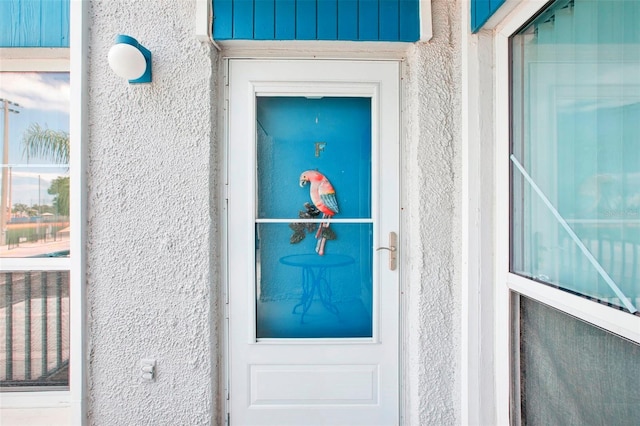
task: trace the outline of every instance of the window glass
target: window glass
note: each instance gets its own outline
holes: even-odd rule
[[[70,220],[69,205],[70,198],[69,193],[69,73],[38,72],[31,73],[1,72],[0,77],[0,110],[4,114],[0,126],[3,130],[2,183],[2,207],[0,211],[0,223],[2,227],[0,238],[0,257],[63,257],[69,255]]]
[[[0,104],[2,137],[0,231],[0,329],[0,391],[69,389],[69,289],[70,275],[68,270],[58,270],[63,264],[69,267],[70,249],[70,231],[69,116],[70,96],[68,72],[0,72]]]
[[[265,96],[256,98],[257,160],[256,289],[256,337],[261,338],[355,338],[373,337],[373,244],[371,159],[372,155],[371,120],[371,99],[364,97],[328,97],[318,98]]]
[[[311,169],[321,172],[330,179],[339,197],[339,213],[335,218],[370,218],[371,211],[371,99],[358,97],[345,98],[341,97],[306,98],[302,97],[256,97],[257,116],[258,194],[258,218],[284,218],[298,215],[298,211],[305,208],[300,201],[299,179],[302,172]]]
[[[33,271],[7,272],[0,272],[0,321],[3,325],[0,329],[0,390],[13,390],[19,387],[57,388],[69,386],[69,271]]]
[[[373,332],[372,232],[373,224],[330,223],[331,234],[338,236],[336,240],[327,241],[324,255],[319,255],[315,250],[318,241],[314,236],[315,230],[307,235],[303,241],[291,245],[291,238],[295,233],[288,224],[264,223],[256,226],[257,243],[256,252],[256,338],[328,338],[371,337]],[[316,230],[319,225],[311,224]]]
[[[511,272],[591,298],[614,307],[635,313],[640,306],[640,25],[640,1],[616,1],[566,0],[557,2],[511,38],[512,73],[511,220]]]

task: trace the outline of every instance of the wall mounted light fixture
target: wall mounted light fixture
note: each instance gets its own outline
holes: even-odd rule
[[[109,65],[116,74],[128,80],[130,84],[145,83],[151,83],[152,79],[151,52],[139,43],[135,38],[121,34],[116,36],[115,43],[109,51],[108,56]]]

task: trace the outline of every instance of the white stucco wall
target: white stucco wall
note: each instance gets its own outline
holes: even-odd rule
[[[434,0],[432,6],[434,37],[427,43],[418,43],[411,50],[407,58],[408,78],[406,82],[405,141],[402,183],[405,201],[404,212],[404,231],[407,242],[404,255],[407,266],[404,274],[409,312],[407,320],[409,325],[405,332],[408,351],[407,379],[409,400],[406,417],[408,425],[447,425],[460,424],[460,283],[461,243],[460,239],[461,169],[461,128],[460,11],[458,1]]]
[[[127,1],[91,0],[89,24],[89,101],[87,257],[88,349],[88,415],[90,425],[208,425],[218,412],[217,391],[218,386],[217,293],[217,254],[216,205],[213,201],[217,169],[214,139],[216,49],[195,39],[195,2],[181,0]],[[132,35],[153,53],[153,83],[149,85],[130,85],[112,72],[107,63],[107,53],[118,33]],[[142,382],[138,373],[140,358],[157,359],[157,382]]]
[[[219,292],[218,174],[222,164],[217,152],[217,53],[213,47],[197,41],[194,34],[195,6],[193,1],[156,0],[152,2],[91,0],[90,21],[87,260],[88,336],[87,359],[89,424],[101,425],[186,425],[219,424],[222,419],[219,382],[221,350]],[[451,0],[433,0],[433,40],[412,46],[405,62],[403,163],[402,168],[403,219],[404,340],[404,408],[406,425],[437,425],[460,424],[460,200],[461,184],[460,135],[460,4]],[[130,34],[153,52],[154,80],[152,85],[129,85],[110,71],[105,57],[117,33]],[[140,358],[156,358],[159,379],[153,383],[141,382],[137,370]]]

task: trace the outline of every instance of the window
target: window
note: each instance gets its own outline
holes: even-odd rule
[[[81,337],[83,332],[82,307],[82,266],[80,232],[80,164],[78,148],[71,140],[79,141],[78,103],[71,100],[74,84],[70,76],[70,49],[32,49],[12,48],[0,50],[0,97],[7,102],[8,142],[2,164],[2,181],[7,183],[2,192],[4,211],[2,240],[0,244],[0,371],[1,408],[54,407],[70,407],[72,401],[82,398],[82,372]],[[27,135],[40,134],[40,141],[50,142],[65,139],[67,154],[61,158],[39,151],[24,151]],[[82,407],[63,411],[80,422]],[[0,124],[4,131],[5,119]],[[1,106],[4,115],[4,100]]]
[[[41,176],[25,183],[32,186],[27,207],[37,204],[36,213],[41,219],[38,237],[21,235],[17,238],[22,250],[27,244],[40,245],[37,252],[0,256],[0,294],[5,304],[1,309],[4,346],[0,346],[0,409],[17,409],[14,414],[28,416],[30,421],[47,423],[52,411],[39,408],[60,408],[56,414],[68,416],[70,424],[83,424],[86,420],[84,393],[84,340],[85,328],[84,293],[85,271],[83,222],[85,203],[83,139],[86,131],[86,119],[83,107],[86,103],[86,37],[83,32],[87,8],[85,2],[51,1],[46,4],[58,12],[46,16],[59,16],[54,25],[41,26],[40,14],[25,14],[7,17],[10,25],[18,29],[30,28],[28,40],[23,37],[24,31],[14,31],[0,50],[0,97],[18,104],[19,113],[9,113],[10,140],[21,144],[23,133],[17,133],[17,116],[25,117],[30,113],[38,114],[29,98],[40,98],[46,106],[43,114],[34,116],[33,120],[43,128],[68,134],[68,160],[22,155],[22,149],[10,150],[5,161],[7,177],[2,180],[7,183],[5,206],[5,216],[9,219],[9,204],[13,215],[24,216],[13,204],[24,195],[12,180],[22,174]],[[11,365],[7,361],[6,346],[10,339],[13,347],[28,346],[24,331],[28,323],[34,330],[31,334],[31,361],[15,356]],[[25,98],[14,97],[17,86],[4,78],[10,75],[14,78],[35,78],[29,91],[24,92]],[[43,369],[52,370],[47,383],[37,384]],[[69,183],[68,214],[64,199],[65,181]],[[6,283],[11,280],[11,304],[7,303]],[[15,383],[3,383],[9,368]],[[43,345],[50,349],[44,357],[36,353]],[[42,47],[23,47],[37,38]],[[50,113],[65,108],[68,112],[53,118]],[[8,309],[13,309],[11,327],[5,317]],[[47,329],[46,341],[38,330]],[[62,225],[68,220],[68,237]],[[33,191],[33,184],[40,183],[40,190]],[[50,183],[57,179],[60,185],[56,188]],[[26,211],[27,222],[33,217]],[[46,211],[45,204],[53,208]],[[59,246],[51,249],[50,243]],[[12,332],[8,339],[7,328]],[[22,314],[29,309],[29,315]]]
[[[558,0],[539,11],[541,5],[527,4],[516,11],[496,36],[498,74],[509,70],[509,78],[495,80],[509,82],[508,96],[498,89],[498,172],[510,186],[497,179],[498,221],[507,229],[498,229],[500,238],[498,273],[503,274],[511,300],[510,336],[498,336],[504,341],[511,341],[511,394],[513,423],[572,424],[591,422],[598,424],[632,424],[640,415],[637,360],[640,350],[640,135],[640,13],[639,1]]]
[[[68,49],[55,49],[57,57],[38,61],[20,60],[7,60],[4,65],[19,70],[0,70],[0,106],[4,116],[0,126],[3,130],[2,185],[0,219],[0,322],[4,325],[0,331],[0,391],[7,392],[19,390],[42,391],[69,390],[70,329],[70,302],[71,240],[74,236],[73,215],[70,208],[70,146],[69,129],[70,89]]]
[[[640,300],[640,120],[640,57],[637,51],[640,44],[640,33],[636,18],[640,17],[640,4],[636,2],[560,1],[555,4],[512,37],[512,94],[513,104],[512,163],[512,193],[511,272],[561,288],[638,315]]]

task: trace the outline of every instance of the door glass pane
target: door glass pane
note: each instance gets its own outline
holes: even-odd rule
[[[256,334],[258,338],[309,338],[372,337],[373,274],[372,263],[373,223],[371,219],[371,98],[330,97],[309,99],[302,97],[257,97],[257,214],[256,235]]]
[[[640,305],[640,49],[640,1],[615,1],[567,0],[556,2],[512,39],[512,190],[511,271],[634,313]]]
[[[372,224],[334,224],[330,227],[334,228],[338,239],[327,241],[326,252],[322,257],[315,252],[316,240],[313,233],[307,235],[304,241],[297,244],[290,244],[290,236],[294,233],[287,224],[258,224],[257,229],[256,271],[257,287],[257,338],[324,338],[347,337],[372,337]]]
[[[309,185],[303,190],[299,188],[301,172],[308,170],[317,170],[329,179],[336,191],[339,207],[337,218],[368,218],[371,214],[371,98],[351,98],[329,97],[318,99],[309,99],[302,97],[257,97],[258,198],[258,218],[278,218],[297,217],[299,210],[304,209],[303,203],[309,201]]]

